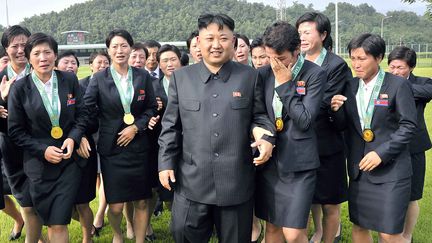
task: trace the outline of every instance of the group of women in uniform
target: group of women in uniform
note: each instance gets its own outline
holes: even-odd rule
[[[320,13],[305,13],[294,26],[284,22],[278,22],[268,27],[262,36],[250,43],[246,36],[237,35],[237,51],[232,56],[247,65],[250,51],[252,65],[258,69],[264,83],[265,99],[268,115],[276,125],[276,147],[269,162],[257,168],[255,213],[257,217],[266,221],[265,242],[307,242],[306,228],[311,204],[317,205],[313,211],[318,215],[323,211],[323,232],[314,235],[312,241],[334,242],[340,232],[340,204],[348,199],[350,218],[354,225],[352,235],[354,242],[373,242],[368,230],[378,231],[381,242],[410,242],[419,210],[417,202],[422,196],[425,168],[425,151],[431,147],[423,115],[425,105],[432,98],[431,79],[415,77],[412,72],[416,65],[415,52],[405,47],[396,48],[388,57],[390,74],[379,68],[385,54],[385,43],[378,35],[363,34],[351,40],[347,48],[356,78],[352,78],[348,64],[325,47],[331,31],[329,19]],[[41,237],[41,227],[47,224],[49,242],[68,242],[68,226],[71,218],[79,220],[83,231],[83,242],[92,242],[91,237],[102,227],[105,208],[109,204],[108,218],[113,231],[113,242],[122,242],[123,236],[120,226],[125,203],[129,202],[133,209],[132,226],[136,242],[144,242],[149,225],[152,189],[157,183],[154,145],[160,132],[160,124],[165,106],[171,74],[180,67],[181,54],[176,46],[165,45],[158,49],[157,59],[164,76],[157,81],[146,71],[140,54],[147,55],[144,48],[135,48],[132,36],[125,30],[117,29],[110,32],[106,38],[107,54],[103,52],[93,54],[90,58],[92,75],[78,82],[76,74],[80,63],[73,53],[59,55],[57,42],[50,36],[42,33],[31,34],[25,27],[13,26],[4,31],[2,42],[11,62],[1,73],[1,130],[0,147],[3,161],[2,166],[12,193],[23,210],[27,242],[37,242]],[[99,209],[94,219],[89,204],[96,196],[97,152],[99,156],[101,176]],[[258,239],[260,228],[259,221],[255,219],[253,243]],[[321,216],[314,217],[316,227],[320,226]],[[346,167],[349,175],[349,188],[346,181]],[[199,48],[199,42],[195,38],[194,47]]]

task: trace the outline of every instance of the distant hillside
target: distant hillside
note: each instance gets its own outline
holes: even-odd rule
[[[60,32],[71,30],[83,30],[91,32],[87,37],[87,43],[103,43],[108,32],[114,28],[120,27],[129,30],[136,40],[154,39],[161,41],[176,41],[185,40],[191,31],[196,29],[198,15],[207,12],[221,12],[229,15],[236,20],[236,31],[245,34],[250,38],[254,38],[262,34],[266,27],[276,20],[276,12],[273,7],[259,3],[249,3],[244,1],[228,0],[95,0],[74,5],[58,13],[53,12],[25,19],[21,24],[27,27],[33,32],[39,31],[51,34],[61,43],[65,44],[65,37]],[[432,22],[425,16],[419,16],[412,12],[394,11],[386,14],[393,17],[384,21],[384,38],[388,44],[411,43],[432,43]],[[341,46],[345,46],[353,36],[369,31],[379,35],[381,31],[381,21],[384,15],[378,12],[371,6],[366,4],[354,5],[346,3],[339,3],[339,26]],[[306,6],[295,1],[294,4],[286,10],[286,17],[289,22],[294,24],[296,19],[305,12],[313,10],[312,5]],[[330,3],[323,12],[334,22],[334,3]]]

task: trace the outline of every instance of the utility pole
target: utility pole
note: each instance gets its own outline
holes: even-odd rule
[[[286,20],[286,0],[277,0],[276,3],[276,19],[279,20]]]
[[[7,23],[6,21],[6,27],[9,28],[10,27],[9,22],[8,7],[8,1],[6,0],[6,19]]]

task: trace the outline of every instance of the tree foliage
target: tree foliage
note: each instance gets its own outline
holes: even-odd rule
[[[197,28],[197,17],[201,14],[207,12],[219,12],[229,14],[236,22],[236,31],[245,34],[250,38],[254,38],[262,34],[267,26],[276,20],[276,11],[273,7],[259,3],[249,3],[244,1],[230,0],[95,0],[76,4],[58,13],[54,12],[26,18],[21,24],[27,27],[33,32],[43,32],[53,35],[63,45],[67,39],[60,32],[72,30],[83,30],[91,32],[87,36],[87,43],[103,43],[108,32],[115,28],[123,28],[128,30],[136,40],[141,41],[151,39],[162,41],[181,41],[186,39],[190,32]],[[392,11],[385,14],[393,18],[385,19],[384,38],[390,44],[401,43],[429,43],[432,38],[432,25],[427,16],[419,16],[412,12],[402,11]],[[346,46],[350,39],[361,33],[368,32],[380,34],[381,28],[381,20],[385,15],[377,12],[373,7],[367,4],[354,5],[341,2],[339,6],[339,33],[341,46]],[[307,6],[295,1],[292,6],[286,9],[286,18],[290,23],[294,24],[297,18],[305,12],[314,10],[312,5]],[[329,3],[323,12],[334,22],[335,9],[334,3]],[[416,0],[402,0],[410,3]]]

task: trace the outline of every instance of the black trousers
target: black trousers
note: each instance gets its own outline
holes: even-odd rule
[[[174,193],[174,199],[172,209],[172,220],[171,229],[176,243],[203,243],[208,242],[215,227],[217,234],[220,243],[242,243],[251,241],[252,220],[253,212],[253,198],[239,205],[227,206],[219,206],[199,203],[189,200],[178,193]]]

